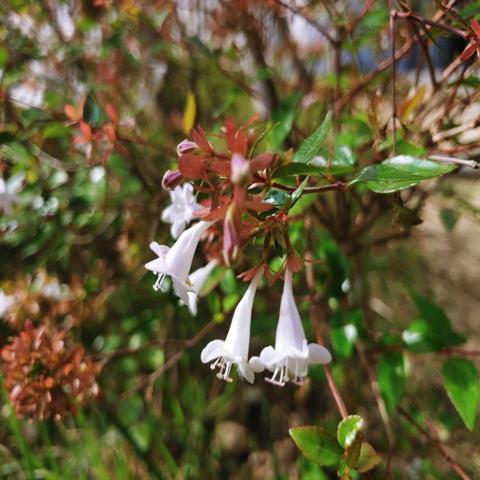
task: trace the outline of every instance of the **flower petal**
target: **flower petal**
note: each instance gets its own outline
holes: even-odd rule
[[[171,248],[165,245],[161,245],[154,241],[152,242],[151,242],[149,246],[152,251],[159,257],[163,257],[167,254],[170,249]]]
[[[327,363],[331,362],[332,358],[330,352],[326,348],[315,343],[308,344],[309,356],[309,363],[327,364]]]
[[[241,361],[237,363],[237,367],[240,375],[244,378],[250,383],[254,383],[255,375],[254,376],[254,371],[251,366],[247,363],[243,361]]]
[[[204,348],[201,353],[201,359],[202,363],[208,363],[222,355],[223,349],[224,341],[216,339],[207,344]]]

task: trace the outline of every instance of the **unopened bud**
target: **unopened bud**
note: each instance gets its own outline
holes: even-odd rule
[[[187,139],[185,139],[177,145],[177,155],[180,156],[186,153],[193,151],[193,150],[198,148],[198,145],[194,142]]]
[[[249,178],[250,172],[250,166],[248,162],[243,155],[237,153],[233,153],[231,161],[231,174],[230,178],[232,182],[237,185],[245,182]]]
[[[224,260],[227,266],[231,265],[232,262],[235,262],[238,256],[238,234],[236,226],[235,211],[235,206],[233,203],[228,209],[225,216],[223,234],[223,254]]]
[[[164,175],[162,181],[162,185],[163,189],[168,190],[173,190],[176,186],[180,185],[183,180],[183,177],[179,170],[167,170]]]

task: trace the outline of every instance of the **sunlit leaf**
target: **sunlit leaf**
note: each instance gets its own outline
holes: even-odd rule
[[[338,441],[343,448],[347,448],[352,444],[355,439],[357,435],[361,430],[363,426],[364,422],[362,417],[358,415],[350,415],[341,421],[338,426],[337,431],[337,437]]]
[[[323,144],[332,125],[332,113],[328,112],[322,124],[316,129],[314,133],[304,140],[297,151],[294,156],[294,162],[305,163],[309,164],[318,153]]]
[[[343,452],[335,437],[321,427],[315,426],[291,427],[289,432],[297,447],[301,450],[305,457],[324,466],[335,465],[339,462],[342,456]]]

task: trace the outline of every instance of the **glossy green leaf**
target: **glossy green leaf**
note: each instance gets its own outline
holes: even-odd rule
[[[356,176],[350,181],[349,186],[358,183],[365,183],[368,189],[378,193],[390,193],[417,185],[423,181],[443,175],[450,172],[456,168],[455,165],[448,164],[444,164],[430,160],[405,155],[401,155],[387,160],[379,164],[371,165],[366,167]]]
[[[294,162],[305,163],[309,164],[318,153],[324,142],[332,124],[332,113],[328,112],[323,122],[314,132],[314,133],[304,140],[297,151],[294,156]]]
[[[304,426],[298,427],[290,428],[289,433],[296,445],[302,452],[305,457],[324,466],[329,466],[338,464],[342,456],[343,451],[334,436],[322,428],[317,426]]]
[[[401,352],[392,351],[383,354],[377,366],[377,378],[380,392],[385,402],[387,409],[390,413],[393,412],[396,406],[403,396],[405,391],[406,377],[406,368],[404,356]]]
[[[341,421],[338,426],[337,431],[337,438],[340,445],[344,448],[348,448],[354,441],[358,433],[362,429],[364,422],[362,417],[358,415],[350,415]]]
[[[281,190],[271,189],[267,193],[263,199],[263,203],[276,206],[278,207],[282,207],[289,203],[291,199],[290,194]]]
[[[475,421],[480,399],[480,383],[478,371],[474,365],[470,360],[462,358],[450,358],[444,362],[442,370],[444,386],[450,399],[466,426],[471,431],[474,429]]]
[[[378,455],[375,450],[370,444],[366,442],[362,442],[361,447],[360,455],[358,461],[354,467],[359,473],[364,473],[373,469],[377,465],[381,462],[381,458]]]

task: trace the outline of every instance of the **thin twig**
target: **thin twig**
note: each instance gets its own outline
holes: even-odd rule
[[[393,154],[396,155],[396,129],[397,113],[396,90],[396,49],[395,26],[395,19],[397,12],[392,10],[392,0],[389,0],[389,7],[391,11],[389,18],[389,25],[391,41],[391,55],[392,77],[392,108],[393,148]]]
[[[429,157],[428,158],[432,160],[439,161],[447,163],[451,163],[470,167],[471,168],[475,169],[479,168],[479,163],[473,160],[456,158],[437,154],[432,154],[427,156]]]
[[[317,343],[323,344],[323,337],[321,331],[322,326],[321,315],[315,293],[316,290],[314,274],[314,263],[311,261],[306,261],[306,279],[310,303],[310,309],[312,321],[315,330]],[[345,404],[334,380],[328,365],[323,365],[324,370],[327,380],[328,385],[338,411],[343,420],[348,414]],[[311,234],[312,220],[308,215],[305,221],[307,234],[307,241],[308,247],[305,256],[305,260],[313,260],[312,249],[312,238]]]
[[[427,440],[443,457],[449,465],[452,470],[463,480],[472,480],[471,478],[451,455],[447,451],[444,447],[439,440],[431,436],[429,432],[425,429],[405,410],[401,407],[398,408],[399,413],[411,424],[421,433],[424,435]]]

